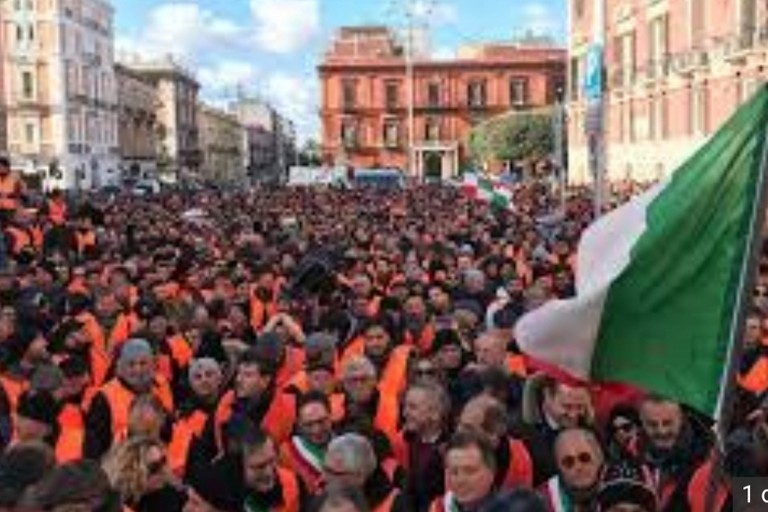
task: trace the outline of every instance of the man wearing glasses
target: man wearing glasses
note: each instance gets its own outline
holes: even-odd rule
[[[594,510],[594,503],[604,465],[604,456],[599,442],[595,434],[590,430],[577,428],[563,430],[557,437],[554,448],[554,453],[558,474],[550,479],[541,489],[541,494],[548,504],[550,510],[568,512],[588,512]]]

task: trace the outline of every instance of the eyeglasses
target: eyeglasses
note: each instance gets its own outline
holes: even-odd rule
[[[583,452],[576,455],[569,455],[562,458],[560,462],[561,466],[566,469],[570,469],[574,468],[577,464],[586,465],[592,463],[593,459],[592,455],[587,452]]]

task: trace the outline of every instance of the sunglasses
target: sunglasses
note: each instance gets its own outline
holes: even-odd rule
[[[614,430],[618,432],[622,432],[627,433],[634,431],[637,427],[636,425],[630,422],[625,422],[627,423],[618,423],[613,426]]]
[[[569,455],[562,458],[560,462],[561,466],[566,469],[570,469],[574,468],[577,464],[586,465],[592,463],[593,459],[592,455],[587,452],[583,452],[576,455]]]

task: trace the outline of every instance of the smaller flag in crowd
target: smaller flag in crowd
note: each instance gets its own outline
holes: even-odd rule
[[[491,177],[474,173],[465,173],[462,186],[468,197],[481,201],[487,202],[496,208],[510,210],[514,209],[513,204],[513,195],[511,186]]]

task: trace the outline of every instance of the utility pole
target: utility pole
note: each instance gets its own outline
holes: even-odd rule
[[[415,115],[415,65],[416,55],[413,35],[416,24],[422,24],[425,28],[435,5],[435,0],[392,0],[387,12],[400,18],[400,12],[405,18],[405,67],[406,81],[408,142],[407,155],[407,174],[412,177],[420,178],[423,176],[417,176],[417,171]]]
[[[567,182],[566,167],[564,151],[564,131],[566,110],[564,100],[564,90],[558,89],[556,93],[556,101],[553,116],[554,142],[554,151],[555,163],[558,172],[560,191],[561,212],[565,215],[567,203]]]
[[[587,54],[586,69],[585,92],[587,103],[586,128],[589,156],[589,165],[594,181],[594,215],[596,220],[602,215],[605,199],[605,163],[604,92],[605,88],[604,79],[605,4],[605,0],[593,0],[593,34],[592,43]]]

